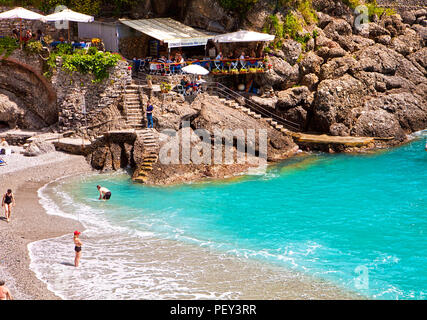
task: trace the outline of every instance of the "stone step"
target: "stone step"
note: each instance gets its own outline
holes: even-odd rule
[[[241,110],[247,113],[250,112],[250,109],[245,107],[242,107]]]
[[[138,177],[134,179],[135,182],[144,183],[146,183],[147,179],[148,178],[142,177]]]
[[[271,127],[272,125],[273,127],[279,124],[275,121],[271,121],[270,125],[271,123]]]
[[[156,162],[158,160],[158,156],[156,155],[149,155],[145,157],[144,156],[144,160],[143,164],[147,164],[145,163],[146,161],[148,165],[151,161],[152,164],[152,162]]]
[[[256,113],[252,111],[247,112],[248,114],[248,115],[252,116],[256,115]]]
[[[283,125],[278,125],[280,124],[276,125],[275,127],[277,130],[281,130],[283,127]]]
[[[290,131],[284,128],[283,128],[279,130],[281,131],[281,132],[286,134]]]
[[[273,119],[271,118],[264,118],[265,121],[269,123],[273,121]]]
[[[253,117],[257,119],[261,119],[263,117],[259,114],[255,114]]]

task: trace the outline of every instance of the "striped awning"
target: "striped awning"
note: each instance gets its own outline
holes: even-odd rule
[[[170,18],[156,18],[152,19],[142,19],[136,20],[120,19],[119,21],[127,26],[158,40],[168,43],[168,48],[177,47],[193,46],[206,45],[208,39],[213,38],[213,35],[209,35],[190,27]]]

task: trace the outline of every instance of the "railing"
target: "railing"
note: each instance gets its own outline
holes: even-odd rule
[[[254,68],[263,70],[268,68],[268,64],[265,63],[264,58],[226,59],[221,59],[189,60],[181,63],[177,62],[170,62],[170,63],[158,61],[151,61],[147,58],[142,60],[141,59],[133,60],[134,71],[152,74],[165,75],[182,74],[182,68],[188,65],[196,64],[202,66],[210,71],[215,70],[221,71],[226,70],[231,72],[232,70],[236,71],[240,71],[243,69]]]
[[[236,92],[217,82],[209,82],[202,85],[208,90],[212,90],[216,92],[220,96],[227,99],[231,98],[241,104],[241,100],[244,102],[244,106],[258,113],[262,116],[267,118],[271,118],[278,123],[282,125],[286,128],[293,131],[301,131],[299,124],[293,122],[283,118],[272,112],[266,108]]]

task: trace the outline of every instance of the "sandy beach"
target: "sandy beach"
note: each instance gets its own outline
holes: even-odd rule
[[[39,202],[37,190],[47,183],[60,177],[88,172],[93,170],[82,156],[71,155],[60,152],[53,152],[35,157],[26,157],[20,154],[21,147],[11,146],[15,153],[2,157],[8,164],[0,167],[0,183],[2,195],[10,188],[13,192],[16,200],[16,205],[13,209],[10,223],[5,222],[3,209],[1,214],[0,227],[1,238],[0,247],[0,278],[5,280],[15,299],[60,299],[49,291],[44,283],[37,279],[35,275],[29,268],[30,260],[27,247],[28,243],[39,240],[58,236],[70,233],[71,237],[74,230],[83,228],[78,221],[47,215]]]

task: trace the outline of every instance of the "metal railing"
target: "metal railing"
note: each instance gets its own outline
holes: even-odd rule
[[[266,118],[271,118],[279,124],[290,130],[295,131],[301,131],[301,128],[299,124],[283,118],[252,100],[249,99],[229,88],[220,83],[216,82],[208,82],[203,84],[206,91],[210,90],[215,92],[221,97],[227,99],[233,99],[238,103],[248,108]]]

